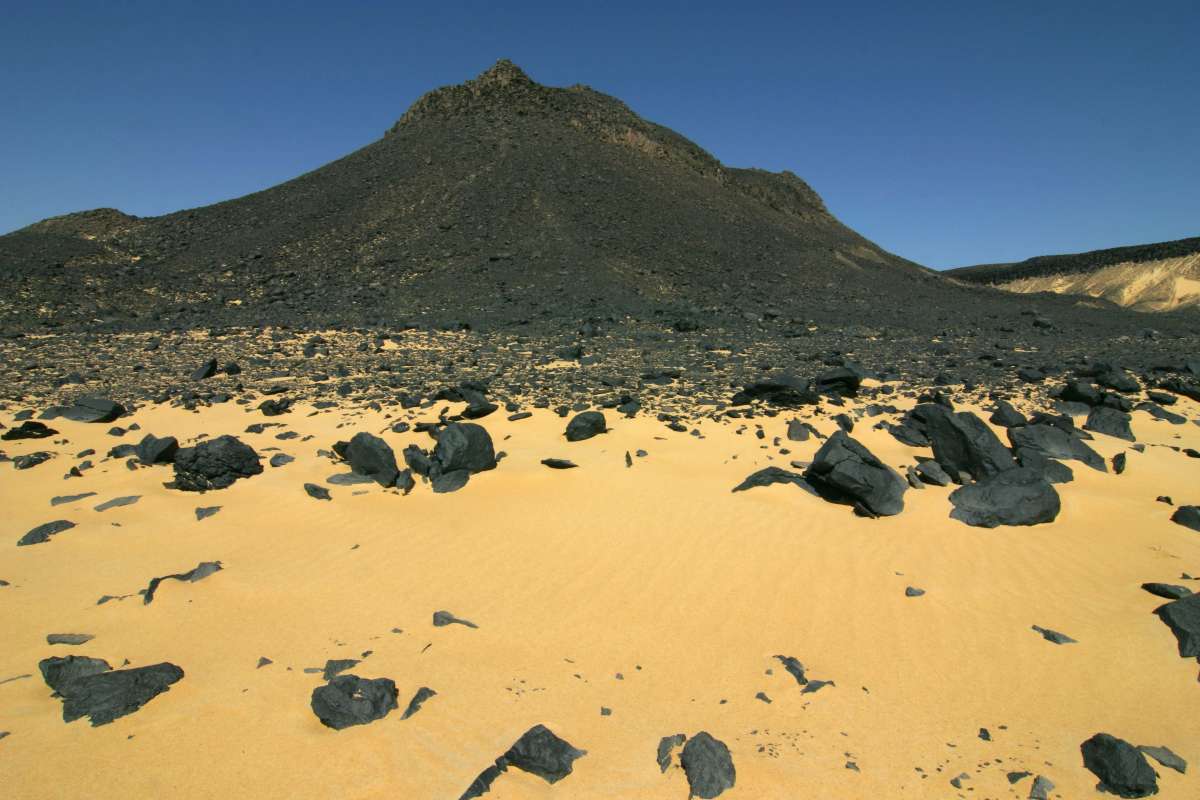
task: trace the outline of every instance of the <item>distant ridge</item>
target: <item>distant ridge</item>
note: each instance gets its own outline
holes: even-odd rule
[[[1076,254],[1041,256],[1010,264],[989,264],[953,269],[943,273],[953,278],[1021,293],[1050,292],[1091,297],[1106,300],[1121,306],[1143,311],[1165,311],[1200,308],[1200,236],[1172,241],[1099,250]]]

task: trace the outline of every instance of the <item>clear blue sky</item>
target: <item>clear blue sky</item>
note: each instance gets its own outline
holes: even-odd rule
[[[678,2],[414,3],[134,2],[7,2],[0,16],[0,232],[55,214],[107,205],[144,216],[203,205],[264,188],[331,161],[377,138],[423,91],[471,78],[501,57],[509,57],[540,82],[552,85],[583,83],[621,98],[644,117],[674,128],[730,165],[792,170],[810,182],[842,220],[891,251],[935,268],[1200,235],[1200,0],[1003,2]]]

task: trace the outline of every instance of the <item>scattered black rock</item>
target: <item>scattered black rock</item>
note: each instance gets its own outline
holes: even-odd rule
[[[329,681],[339,674],[361,663],[361,661],[356,659],[329,659],[321,670],[323,679]]]
[[[1172,631],[1177,639],[1179,655],[1185,658],[1200,657],[1200,594],[1193,594],[1158,607],[1154,612]]]
[[[170,436],[160,438],[148,433],[136,446],[136,455],[141,463],[148,465],[172,463],[179,449],[177,438]]]
[[[1046,629],[1034,624],[1031,629],[1038,633],[1046,640],[1059,645],[1073,643],[1078,643],[1073,638],[1061,633],[1050,629]]]
[[[60,689],[76,679],[87,676],[97,674],[111,670],[111,666],[105,660],[87,657],[70,655],[65,657],[53,657],[45,659],[39,662],[39,668],[45,682],[53,691],[55,697],[60,696]]]
[[[177,451],[174,462],[175,481],[174,488],[185,491],[204,491],[227,488],[240,478],[246,478],[262,473],[261,458],[252,448],[231,435],[223,435],[214,439],[202,442],[192,447],[182,448]]]
[[[1165,746],[1155,746],[1141,745],[1137,748],[1144,754],[1148,755],[1164,767],[1174,770],[1181,774],[1186,774],[1187,762],[1181,757]]]
[[[295,460],[293,456],[282,453],[276,453],[271,456],[269,460],[270,467],[280,467],[292,462]]]
[[[57,496],[53,497],[50,502],[51,506],[55,506],[72,503],[96,495],[95,491],[90,491],[75,495]]]
[[[1141,584],[1141,588],[1154,595],[1169,600],[1177,600],[1191,595],[1192,591],[1185,586],[1163,583],[1151,582]]]
[[[997,400],[995,409],[989,418],[990,422],[1001,427],[1009,428],[1026,425],[1028,421],[1026,417],[1018,411],[1009,403],[1003,400]]]
[[[772,466],[754,472],[730,491],[735,492],[777,484],[794,484],[813,494],[815,492],[803,475]]]
[[[0,439],[10,441],[26,439],[43,439],[60,433],[38,421],[29,420],[0,434]]]
[[[140,496],[123,496],[108,500],[95,506],[94,511],[101,512],[114,508],[132,505],[140,500]]]
[[[916,466],[915,471],[922,482],[943,487],[948,486],[953,482],[951,476],[947,474],[938,462],[931,460],[923,460]]]
[[[1200,532],[1200,506],[1190,505],[1183,505],[1178,507],[1171,517],[1171,521],[1195,531]]]
[[[220,562],[201,562],[198,566],[187,572],[152,578],[143,594],[143,602],[146,606],[152,602],[160,584],[166,580],[177,580],[183,582],[195,582],[203,579],[221,570],[222,566]]]
[[[393,681],[386,678],[364,679],[354,675],[340,675],[329,680],[327,684],[314,689],[311,696],[311,706],[314,713],[325,726],[338,730],[357,725],[365,724],[382,718],[398,707],[397,699],[398,691]]]
[[[910,598],[923,596],[926,592],[922,589],[916,587],[908,586],[905,590],[905,596]]]
[[[736,777],[735,770],[728,747],[705,731],[701,731],[687,740],[682,750],[680,760],[689,784],[690,795],[702,798],[716,798],[726,790],[734,786]]]
[[[578,465],[568,460],[555,458],[546,458],[541,461],[542,464],[552,469],[560,470],[576,468]]]
[[[50,537],[75,527],[75,523],[65,520],[56,520],[38,526],[28,532],[17,542],[17,546],[24,546],[47,542]]]
[[[773,657],[781,663],[789,674],[791,674],[798,684],[803,687],[809,682],[805,674],[805,669],[802,663],[793,656],[776,655]]]
[[[949,516],[972,526],[991,528],[1001,525],[1026,526],[1050,522],[1056,518],[1061,508],[1059,496],[1050,483],[1035,470],[1023,466],[998,473],[977,483],[960,487],[949,495],[954,508]]]
[[[436,493],[448,493],[456,491],[465,486],[469,481],[471,473],[465,469],[459,469],[448,472],[437,472],[431,475],[431,488]]]
[[[56,633],[47,635],[46,639],[48,645],[81,645],[93,639],[95,636],[88,634],[77,634],[73,633],[63,634]]]
[[[586,755],[586,751],[575,748],[545,727],[539,724],[530,729],[507,751],[477,777],[463,794],[459,800],[470,800],[481,796],[488,791],[497,777],[512,766],[540,777],[552,784],[571,774],[574,760]]]
[[[496,457],[492,440],[486,429],[474,423],[454,423],[445,427],[440,434],[433,452],[432,458],[440,467],[442,474],[462,470],[472,473],[494,469],[497,464]]]
[[[197,521],[205,519],[214,515],[220,511],[222,507],[220,506],[213,506],[209,507],[199,507],[195,509],[195,514]]]
[[[684,743],[686,739],[685,735],[683,733],[662,737],[658,745],[657,750],[656,759],[661,772],[665,773],[670,766],[672,751]]]
[[[1055,784],[1044,776],[1038,775],[1035,779],[1032,785],[1028,796],[1028,800],[1050,800],[1050,793],[1055,789]]]
[[[1107,471],[1103,457],[1091,448],[1075,434],[1073,428],[1069,429],[1051,424],[1032,424],[1008,429],[1008,437],[1019,458],[1024,450],[1032,450],[1052,459],[1078,460],[1099,471]]]
[[[457,617],[450,612],[442,610],[434,612],[433,617],[433,625],[436,627],[442,627],[454,624],[458,624],[473,628],[478,628],[478,625],[468,620]]]
[[[607,432],[606,420],[602,412],[594,411],[585,411],[572,418],[567,426],[565,434],[567,441],[571,442],[582,441]]]
[[[168,690],[170,686],[184,677],[184,670],[173,664],[163,663],[142,667],[111,671],[107,663],[99,660],[69,656],[65,659],[46,659],[38,664],[47,683],[63,700],[63,721],[70,722],[85,716],[89,717],[93,726],[106,724],[136,711],[156,696]]]
[[[427,687],[420,687],[410,701],[400,719],[405,720],[409,718],[419,711],[425,701],[437,694],[435,691]]]
[[[303,484],[304,491],[312,498],[320,500],[331,500],[331,496],[328,489],[317,484],[307,482]]]
[[[282,415],[290,411],[292,404],[292,400],[288,398],[270,398],[259,404],[258,410],[262,412],[264,416],[270,417]]]
[[[1102,789],[1124,798],[1141,798],[1158,793],[1157,776],[1141,752],[1128,742],[1105,733],[1099,733],[1082,743],[1081,748],[1085,767],[1099,778]]]
[[[822,496],[835,502],[859,503],[875,515],[885,516],[897,514],[903,510],[903,496],[908,487],[905,481],[896,471],[885,465],[866,448],[840,429],[830,437],[817,452],[809,469],[804,473],[804,477]]]
[[[125,413],[127,409],[119,403],[105,398],[86,397],[80,399],[72,406],[61,410],[57,416],[73,421],[88,423],[110,423]]]
[[[204,380],[215,375],[218,369],[218,363],[216,359],[209,359],[197,367],[191,374],[191,380],[196,381]]]

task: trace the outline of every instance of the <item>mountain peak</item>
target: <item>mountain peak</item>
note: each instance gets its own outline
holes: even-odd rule
[[[507,58],[502,58],[474,79],[473,83],[482,86],[492,85],[504,87],[514,83],[519,84],[531,85],[535,83],[522,69]]]

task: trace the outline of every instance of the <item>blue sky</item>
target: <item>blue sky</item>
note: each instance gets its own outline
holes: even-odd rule
[[[328,162],[377,138],[416,98],[431,88],[468,79],[506,56],[546,85],[584,83],[621,98],[642,116],[680,131],[729,165],[792,170],[810,182],[842,220],[890,251],[937,268],[1200,235],[1200,2],[1185,2],[880,2],[402,3],[48,2],[6,5],[0,27],[0,232],[52,215],[105,205],[146,216],[216,202],[270,186]]]

